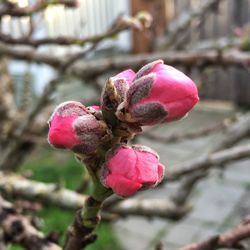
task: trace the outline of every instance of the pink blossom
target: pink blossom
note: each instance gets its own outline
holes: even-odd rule
[[[115,193],[123,197],[127,197],[134,194],[143,187],[148,187],[156,185],[163,179],[164,171],[164,167],[159,161],[158,155],[154,151],[147,147],[137,145],[129,146],[125,144],[120,144],[114,149],[109,152],[106,159],[106,162],[102,168],[101,173],[101,178],[105,186],[112,189]]]
[[[199,99],[196,85],[190,78],[178,70],[171,66],[163,64],[163,60],[158,60],[146,65],[137,72],[132,84],[127,93],[125,101],[119,105],[117,115],[120,120],[130,123],[138,123],[141,125],[153,125],[164,122],[168,122],[182,118],[192,109]]]
[[[107,129],[106,124],[102,121],[97,120],[97,118],[89,112],[87,108],[79,102],[69,101],[70,102],[65,102],[59,105],[55,110],[48,122],[50,127],[49,129],[48,138],[49,143],[58,148],[65,148],[73,150],[74,152],[86,154],[95,152],[101,140],[105,135]]]

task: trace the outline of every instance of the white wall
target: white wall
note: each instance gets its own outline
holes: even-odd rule
[[[129,1],[125,0],[79,0],[79,7],[76,9],[66,9],[62,6],[55,6],[48,9],[45,13],[45,17],[47,25],[48,32],[50,36],[68,35],[73,36],[77,36],[82,38],[90,36],[104,32],[109,28],[116,17],[120,14],[125,14],[129,15]],[[127,31],[120,34],[116,40],[110,39],[102,43],[102,47],[118,46],[126,50],[130,49],[130,33]]]
[[[76,9],[68,9],[61,6],[53,6],[48,8],[43,14],[39,14],[34,17],[35,22],[38,23],[34,37],[54,37],[62,35],[69,36],[76,36],[82,38],[104,32],[108,29],[116,17],[120,14],[125,14],[129,15],[129,0],[79,0],[79,7]],[[27,70],[33,73],[35,89],[37,92],[41,92],[47,81],[53,77],[53,71],[50,67],[39,65],[32,65],[18,61],[13,61],[9,66],[11,74],[22,74]],[[10,34],[14,37],[19,37],[28,32],[29,17],[17,18],[12,18],[9,16],[5,16],[1,23],[1,29],[3,33]],[[109,39],[103,42],[99,47],[100,48],[118,47],[124,50],[129,50],[131,46],[130,32],[128,31],[120,33],[117,39]],[[54,53],[60,54],[65,52],[66,47],[50,45],[38,49],[41,50],[50,50]],[[17,0],[20,6],[25,6],[34,0]],[[78,45],[69,47],[67,49],[75,50],[79,49]]]
[[[37,31],[34,37],[43,37],[45,36],[54,37],[63,35],[68,36],[74,36],[82,38],[105,32],[110,27],[112,23],[119,14],[129,15],[129,0],[78,0],[79,4],[79,7],[75,9],[70,9],[63,6],[51,6],[45,11],[43,16],[39,14],[35,16],[35,22],[38,22]],[[19,37],[28,32],[29,17],[17,18],[12,18],[8,16],[5,16],[1,23],[2,32],[9,34],[15,37]],[[102,43],[101,46],[103,48],[116,46],[128,51],[131,47],[130,31],[125,31],[120,34],[117,39],[110,39]],[[28,4],[28,0],[17,0],[20,6],[24,6]],[[60,51],[63,48],[55,48]],[[74,49],[76,46],[72,46]]]

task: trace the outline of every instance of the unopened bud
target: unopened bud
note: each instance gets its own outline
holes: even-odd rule
[[[186,115],[193,107],[197,103],[199,99],[196,85],[190,78],[178,70],[170,66],[163,64],[163,60],[158,60],[144,66],[137,72],[133,83],[128,91],[124,102],[119,105],[116,114],[118,118],[122,121],[130,123],[138,123],[141,125],[153,125],[164,122],[168,122],[180,119]]]
[[[94,153],[99,145],[101,143],[107,132],[107,126],[105,122],[97,119],[94,115],[90,113],[86,107],[78,102],[70,101],[61,104],[57,107],[48,122],[50,127],[49,129],[48,138],[49,143],[58,148],[65,148],[70,149],[77,153],[86,154]]]
[[[137,145],[129,146],[125,144],[118,145],[107,154],[106,159],[106,163],[102,167],[100,172],[100,176],[101,180],[106,187],[110,188],[117,194],[123,197],[128,197],[136,193],[140,189],[144,187],[151,187],[156,185],[163,179],[164,173],[164,166],[159,162],[159,158],[157,154],[153,150],[148,147],[142,146]]]

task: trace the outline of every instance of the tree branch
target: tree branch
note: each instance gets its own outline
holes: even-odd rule
[[[250,144],[231,148],[223,151],[223,149],[228,148],[232,146],[244,138],[248,137],[250,134],[250,113],[246,113],[246,114],[239,118],[239,120],[231,125],[227,130],[222,140],[216,143],[213,149],[211,154],[206,154],[186,162],[178,164],[169,174],[168,181],[174,181],[182,177],[182,176],[194,173],[196,171],[203,171],[208,169],[214,166],[214,165],[225,164],[226,162],[239,159],[238,157],[249,157],[249,152]]]
[[[201,137],[208,136],[214,133],[224,131],[222,130],[226,130],[231,123],[231,120],[227,119],[226,119],[221,122],[212,126],[206,128],[202,128],[198,130],[193,131],[181,134],[179,132],[174,133],[174,132],[168,135],[163,137],[156,134],[154,134],[149,131],[144,131],[146,132],[140,136],[142,136],[148,139],[157,141],[158,142],[165,144],[168,143],[178,142],[183,140],[200,138]]]
[[[68,73],[75,75],[79,77],[85,77],[92,78],[110,70],[124,70],[124,68],[131,68],[136,70],[142,65],[154,60],[161,58],[167,64],[173,65],[194,66],[204,67],[209,65],[238,66],[245,66],[250,65],[250,53],[233,50],[222,52],[213,50],[204,52],[196,51],[190,51],[180,52],[176,51],[162,52],[158,52],[150,54],[146,54],[134,55],[119,57],[114,57],[109,59],[105,59],[91,60],[86,63],[79,63],[68,69]]]
[[[181,179],[180,185],[176,191],[176,192],[172,194],[170,198],[173,202],[179,206],[183,206],[189,198],[195,185],[196,185],[199,180],[205,177],[206,177],[208,172],[206,171],[200,170],[202,171],[196,171],[192,174],[191,175],[186,177],[182,180]]]
[[[25,37],[15,38],[10,35],[0,33],[0,41],[7,44],[18,45],[22,45],[34,47],[34,48],[45,45],[50,45],[52,44],[68,46],[69,45],[76,45],[83,46],[89,43],[96,44],[107,38],[114,38],[117,34],[130,28],[140,29],[144,28],[142,23],[139,18],[140,13],[134,17],[120,16],[116,18],[114,22],[108,30],[100,34],[95,35],[84,38],[71,37],[67,36],[62,36],[54,38],[45,37],[47,38],[34,39],[30,37]],[[60,2],[62,0],[56,0]]]
[[[14,174],[6,174],[0,171],[0,190],[7,193],[8,195],[15,196],[34,201],[38,201],[66,209],[76,210],[82,207],[86,201],[88,197],[60,187],[55,184],[50,184],[29,180]],[[105,203],[103,209],[103,214],[104,218],[110,218],[110,214],[117,214],[116,218],[133,215],[137,215],[149,217],[155,217],[153,216],[168,218],[174,220],[179,219],[185,215],[189,210],[191,208],[185,206],[181,207],[176,206],[173,202],[167,200],[149,199],[151,200],[133,198],[133,199],[122,200],[118,203],[112,204]]]
[[[222,150],[218,152],[202,156],[192,160],[180,164],[176,166],[173,166],[173,170],[169,171],[166,175],[167,177],[166,181],[175,181],[186,175],[193,173],[197,171],[204,171],[210,168],[215,166],[220,167],[224,164],[228,163],[228,162],[246,158],[250,157],[250,144],[246,144],[248,145],[236,146],[229,149],[223,150]]]
[[[171,219],[172,220],[178,220],[180,219],[191,210],[191,207],[183,206],[177,206],[175,203],[168,200],[160,199],[141,199],[131,198],[118,203],[113,207],[109,207],[109,211],[116,214],[116,213],[120,216],[126,217],[127,216],[134,215],[148,217],[154,217],[154,216]]]
[[[13,126],[13,125],[16,121],[18,117],[18,113],[16,105],[14,98],[14,93],[13,83],[9,74],[7,66],[7,61],[1,58],[0,63],[0,73],[1,77],[0,92],[0,107],[1,119],[0,128],[1,132],[0,137],[0,149],[2,152],[1,146],[3,146],[8,139],[10,131],[12,130]]]
[[[223,37],[216,39],[206,40],[193,44],[192,45],[188,47],[188,49],[193,50],[221,50],[228,49],[234,47],[241,47],[243,42],[241,38],[231,37]]]
[[[60,58],[56,56],[52,56],[51,54],[45,53],[36,52],[36,50],[30,49],[26,49],[22,48],[22,49],[13,48],[12,46],[8,46],[2,43],[0,43],[0,51],[1,55],[2,55],[18,60],[23,60],[29,62],[34,62],[40,64],[40,63],[47,64],[55,68],[56,68],[60,67],[62,63],[62,58]],[[64,62],[65,60],[65,59],[63,60]]]
[[[46,237],[36,228],[32,222],[32,218],[30,218],[21,214],[16,211],[12,204],[4,200],[0,196],[0,226],[3,231],[4,235],[4,239],[6,243],[16,243],[22,245],[25,249],[30,250],[61,250],[60,246],[50,241],[50,239]]]
[[[198,243],[194,243],[183,247],[178,250],[214,250],[222,248],[223,248],[246,249],[241,245],[241,241],[250,238],[250,222],[249,218],[246,218],[245,221],[234,228],[233,229],[219,235],[214,235],[216,236],[211,237],[207,240]]]
[[[223,138],[220,142],[216,144],[212,150],[212,152],[215,152],[223,149],[228,148],[232,146],[241,140],[249,136],[250,134],[250,112],[249,112],[244,115],[241,116],[238,121],[232,124],[226,131]]]
[[[2,172],[0,172],[0,189],[3,191],[15,196],[30,200],[34,200],[41,201],[46,203],[51,204],[67,209],[78,209],[82,207],[88,196],[84,196],[72,191],[65,189],[60,188],[57,184],[46,184],[42,182],[38,182],[26,179],[20,176],[12,174],[10,175],[5,174]],[[8,185],[10,189],[8,191]]]
[[[52,5],[62,4],[64,6],[72,8],[77,7],[77,1],[75,0],[37,0],[35,4],[26,6],[27,7],[20,7],[16,4],[9,1],[3,1],[0,6],[0,17],[4,15],[9,15],[15,17],[29,16],[37,12],[43,11],[45,9],[49,6]]]
[[[209,169],[216,164],[210,162],[210,156],[212,159],[214,154],[212,155],[205,155],[197,158],[188,163],[188,162],[180,167],[184,169],[189,164],[190,169],[194,168],[188,175],[184,177],[175,193],[172,195],[171,200],[175,202],[176,204],[180,205],[184,205],[191,193],[193,188],[195,187],[197,183],[206,177],[209,173]],[[217,153],[224,152],[220,150],[222,150],[231,146],[232,146],[242,139],[250,134],[250,113],[242,116],[228,128],[225,134],[223,139],[218,143],[217,142],[211,152],[219,152]],[[224,167],[226,162],[222,161],[217,167]],[[228,156],[230,159],[230,150]],[[231,148],[232,150],[237,148]],[[237,157],[237,153],[235,156]]]
[[[4,151],[0,160],[0,165],[2,169],[9,170],[16,168],[18,166],[10,165],[8,161],[12,158],[10,157],[13,153],[14,152],[18,151],[19,146],[23,143],[22,138],[25,133],[27,133],[35,118],[43,108],[45,108],[49,101],[50,97],[52,93],[55,89],[57,85],[61,80],[60,76],[59,78],[52,79],[46,86],[41,96],[36,103],[30,113],[28,113],[23,122],[17,127],[14,129],[15,140],[11,140],[7,146],[6,146]]]
[[[250,52],[244,52],[236,50],[230,50],[219,52],[215,50],[209,51],[190,51],[180,52],[176,51],[162,52],[158,52],[150,54],[130,55],[129,56],[115,57],[108,59],[100,59],[88,60],[88,62],[80,62],[70,67],[67,73],[83,78],[94,78],[110,70],[122,70],[126,68],[138,69],[140,66],[149,62],[160,58],[164,60],[166,64],[174,65],[193,66],[205,67],[209,65],[236,66],[246,66],[250,65]],[[5,44],[0,44],[0,54],[19,60],[23,60],[36,63],[42,63],[47,64],[55,68],[60,68],[65,62],[65,57],[53,56],[49,54],[40,52],[30,49],[19,49],[4,45]]]
[[[220,0],[208,0],[202,2],[203,4],[198,8],[194,10],[192,9],[188,11],[183,12],[176,20],[177,21],[172,22],[166,33],[166,40],[160,47],[165,49],[173,45],[177,38],[179,34],[185,31],[188,27],[194,18],[200,18],[204,15],[212,11],[214,11],[215,7],[219,4]]]

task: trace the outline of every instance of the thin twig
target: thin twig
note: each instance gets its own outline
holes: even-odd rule
[[[214,11],[215,7],[219,4],[220,0],[206,0],[208,1],[203,1],[201,6],[195,10],[191,10],[183,12],[170,26],[166,33],[167,33],[166,40],[161,46],[161,47],[165,49],[175,44],[175,42],[179,35],[180,34],[184,32],[190,24],[194,18],[201,18],[206,12],[206,14],[212,11]]]
[[[219,167],[231,161],[233,161],[250,157],[250,144],[246,145],[236,146],[229,149],[219,151],[215,153],[204,155],[195,159],[180,164],[176,166],[173,166],[173,169],[167,173],[166,177],[167,175],[166,181],[174,181],[178,180],[182,177],[188,175],[197,171],[204,171],[210,168],[215,166]]]
[[[77,7],[77,1],[75,0],[40,0],[33,4],[34,5],[29,5],[25,7],[20,7],[16,4],[12,2],[8,1],[5,1],[1,2],[0,9],[0,17],[4,15],[9,15],[15,17],[29,16],[35,13],[42,11],[48,7],[48,6],[53,5],[61,4],[67,7],[68,7],[72,8]]]
[[[158,141],[156,142],[165,143],[170,143],[177,142],[190,139],[194,139],[202,137],[208,136],[215,133],[220,132],[228,128],[228,127],[231,123],[232,122],[230,121],[235,119],[233,118],[229,120],[228,118],[219,123],[206,128],[202,128],[198,130],[193,131],[181,134],[179,133],[173,133],[163,137],[156,134],[151,133],[150,131],[146,131],[142,136],[148,139]]]
[[[193,243],[189,245],[183,247],[178,250],[214,250],[222,248],[244,249],[242,243],[241,245],[242,240],[249,239],[250,237],[250,222],[249,218],[246,218],[243,222],[234,228],[233,229],[221,234],[213,236],[206,240],[198,243]]]
[[[40,46],[47,45],[61,45],[65,46],[72,45],[76,45],[83,46],[87,44],[96,44],[107,38],[112,38],[119,33],[130,28],[131,28],[131,23],[127,22],[127,17],[121,17],[118,19],[116,19],[116,25],[112,24],[110,28],[109,28],[104,32],[100,34],[95,35],[86,37],[87,38],[81,38],[66,36],[62,36],[54,38],[47,37],[45,38],[36,39],[29,37],[23,37],[15,38],[8,34],[6,34],[0,33],[0,41],[7,44],[17,45],[21,45],[30,46],[36,48]]]

